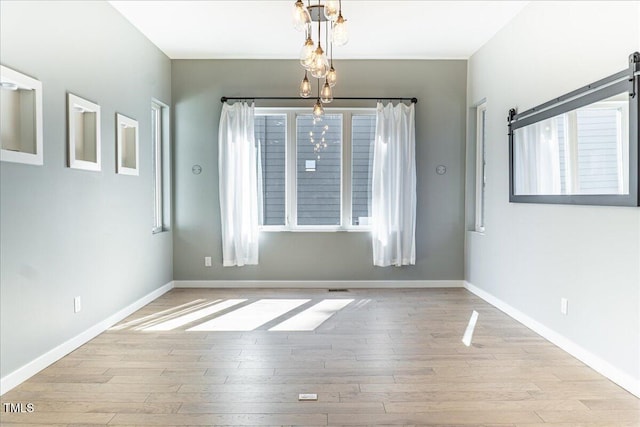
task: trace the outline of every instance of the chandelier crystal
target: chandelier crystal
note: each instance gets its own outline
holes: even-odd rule
[[[324,114],[323,103],[330,103],[333,99],[333,89],[337,82],[337,73],[333,63],[333,46],[344,46],[349,39],[346,22],[342,14],[341,0],[318,0],[317,4],[311,4],[311,0],[305,5],[302,0],[297,0],[294,4],[292,17],[294,28],[298,31],[304,32],[304,42],[299,55],[300,64],[305,70],[304,78],[300,84],[299,93],[301,97],[306,98],[311,97],[312,87],[307,73],[318,80],[318,91],[313,111],[314,119],[321,119]],[[322,46],[323,40],[327,48],[326,53]],[[323,78],[322,90],[320,82]],[[317,28],[313,28],[316,21]]]

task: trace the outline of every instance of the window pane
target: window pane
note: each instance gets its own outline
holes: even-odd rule
[[[162,193],[163,195],[162,176],[162,107],[156,104],[152,104],[152,136],[153,174],[154,196],[154,216],[153,231],[161,231],[163,226],[163,214],[162,210],[163,206]]]
[[[297,225],[332,225],[336,226],[341,224],[341,171],[342,131],[342,116],[326,114],[323,119],[315,122],[311,115],[301,115],[297,117]]]
[[[481,165],[480,183],[481,189],[480,193],[479,220],[479,228],[484,229],[485,215],[485,203],[486,181],[486,109],[483,108],[481,114],[481,157],[480,161]]]
[[[286,115],[255,115],[255,137],[261,149],[261,173],[263,192],[263,225],[285,225],[285,167],[286,145]]]
[[[374,115],[352,115],[352,225],[361,225],[365,226],[370,224],[371,210],[371,182],[373,163],[373,151],[375,134],[376,118]]]

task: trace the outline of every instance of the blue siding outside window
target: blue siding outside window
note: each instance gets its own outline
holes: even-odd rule
[[[376,117],[373,115],[354,115],[352,118],[352,178],[352,225],[368,225],[371,214],[371,183],[373,163],[373,148],[375,133]]]
[[[325,114],[323,120],[314,120],[312,115],[301,115],[297,117],[297,221],[298,225],[341,225],[341,186],[342,116]],[[309,161],[315,162],[315,168],[307,167]]]
[[[259,144],[261,152],[261,165],[263,192],[263,225],[285,225],[286,212],[286,184],[285,180],[286,164],[286,115],[256,115],[255,120],[255,137]]]

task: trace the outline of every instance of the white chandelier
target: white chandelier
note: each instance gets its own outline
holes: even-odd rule
[[[317,79],[318,95],[313,110],[314,117],[319,118],[324,115],[323,103],[330,103],[333,99],[332,89],[337,81],[337,75],[333,63],[333,46],[344,46],[348,41],[348,35],[346,21],[342,15],[341,0],[326,0],[323,5],[320,0],[312,5],[310,0],[306,7],[302,0],[296,0],[293,11],[293,20],[294,28],[298,31],[305,31],[305,41],[300,53],[300,62],[305,71],[304,77],[300,85],[299,95],[303,98],[310,98],[312,91],[311,83],[308,78],[308,73]],[[313,22],[317,22],[317,47],[313,37]],[[323,36],[329,54],[329,58],[322,47]],[[325,80],[320,90],[321,79]]]

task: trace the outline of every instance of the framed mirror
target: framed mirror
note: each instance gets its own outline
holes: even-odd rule
[[[513,108],[509,113],[510,202],[634,206],[639,206],[638,187],[638,133],[640,62],[640,53],[630,55],[630,67],[625,70],[519,114]]]
[[[117,174],[139,175],[139,149],[138,126],[138,122],[135,120],[120,114],[117,114],[116,124],[117,128]]]
[[[101,171],[101,139],[100,116],[100,106],[85,99],[69,93],[68,96],[68,160],[70,168],[97,171]]]

